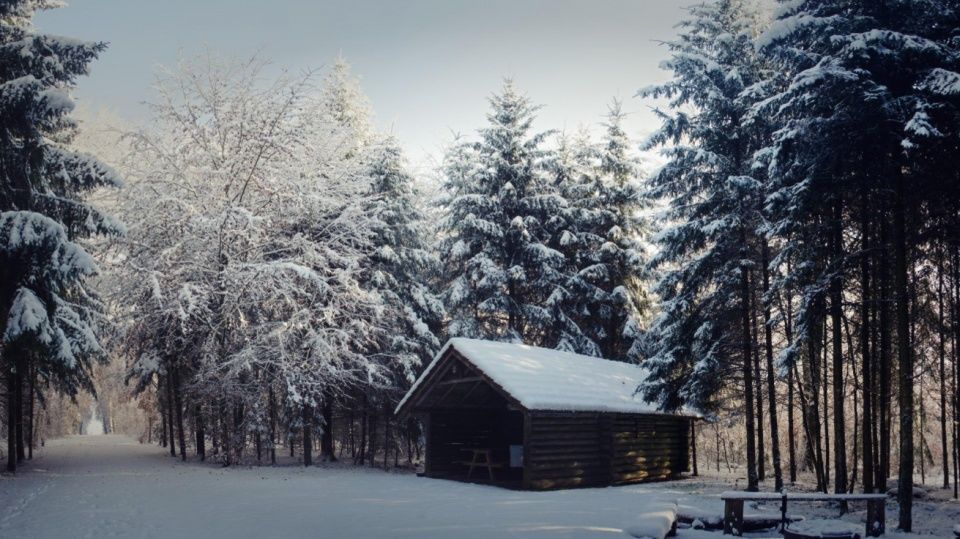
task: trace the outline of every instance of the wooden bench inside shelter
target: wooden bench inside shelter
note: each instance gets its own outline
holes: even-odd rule
[[[493,450],[489,448],[463,448],[464,452],[473,453],[470,460],[459,461],[457,463],[468,467],[468,472],[467,477],[470,478],[475,468],[487,468],[489,480],[494,480],[493,468],[503,468],[506,463],[494,461],[493,456]]]

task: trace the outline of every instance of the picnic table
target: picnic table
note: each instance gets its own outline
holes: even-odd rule
[[[503,468],[505,463],[494,461],[493,456],[493,449],[489,448],[462,448],[461,450],[472,454],[471,460],[458,461],[458,463],[468,467],[468,471],[467,478],[470,478],[475,468],[486,468],[488,472],[488,476],[491,481],[494,480],[493,468]]]
[[[786,524],[786,514],[788,501],[821,501],[852,502],[865,501],[867,505],[866,528],[866,537],[877,537],[883,535],[885,528],[885,503],[887,498],[886,494],[841,494],[773,492],[756,492],[729,491],[721,493],[721,498],[724,502],[724,534],[741,535],[743,528],[743,506],[745,501],[781,501],[781,532]]]

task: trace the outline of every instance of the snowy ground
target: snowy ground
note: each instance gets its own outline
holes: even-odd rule
[[[631,524],[637,511],[650,502],[679,499],[681,504],[722,512],[718,494],[730,486],[712,480],[691,480],[635,486],[533,493],[421,478],[411,475],[348,467],[304,469],[295,467],[222,469],[211,464],[181,463],[165,455],[162,449],[117,436],[81,436],[53,441],[16,478],[0,477],[0,538],[198,537],[213,538],[280,537],[379,538],[596,538],[625,537],[622,530]],[[947,538],[954,523],[960,521],[960,505],[945,500],[917,502],[915,521],[921,532]],[[721,533],[680,530],[679,539],[721,539]],[[798,509],[797,513],[831,515],[831,509]],[[888,527],[895,525],[895,505],[888,506]],[[849,519],[863,518],[860,507]],[[766,532],[753,537],[780,537]]]

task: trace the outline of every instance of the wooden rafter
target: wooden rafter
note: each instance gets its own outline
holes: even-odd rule
[[[483,382],[482,378],[477,377],[477,380],[465,394],[460,400],[460,404],[465,403],[469,397]]]
[[[473,376],[471,377],[460,378],[442,381],[435,384],[437,386],[448,385],[481,381],[484,379],[479,376]]]

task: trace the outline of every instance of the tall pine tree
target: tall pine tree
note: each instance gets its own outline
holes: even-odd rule
[[[710,411],[731,378],[741,380],[747,443],[748,490],[758,488],[753,358],[754,350],[752,283],[757,279],[757,232],[762,184],[752,176],[751,157],[759,145],[746,121],[753,95],[747,90],[761,80],[760,63],[752,45],[752,12],[742,0],[722,0],[692,7],[678,39],[669,44],[673,56],[663,66],[675,74],[671,82],[640,92],[644,96],[669,98],[674,113],[661,112],[664,127],[651,138],[650,146],[665,145],[669,162],[651,178],[651,197],[668,200],[667,219],[674,224],[657,235],[660,250],[650,265],[664,270],[654,289],[661,299],[660,313],[649,331],[653,355],[644,364],[650,368],[650,382],[644,388],[645,396],[667,409],[676,409],[685,404]]]
[[[646,204],[639,189],[641,169],[639,159],[633,154],[630,141],[622,127],[624,115],[619,102],[615,101],[610,107],[602,142],[594,146],[585,135],[562,142],[557,162],[558,184],[569,205],[559,215],[563,225],[556,227],[556,249],[564,253],[567,262],[562,280],[566,294],[562,311],[569,321],[565,326],[570,344],[561,347],[614,360],[636,360],[640,358],[639,322],[649,307],[642,281],[644,261],[643,239],[650,232],[641,212]]]
[[[892,273],[892,296],[895,312],[891,326],[882,306],[880,316],[880,358],[887,357],[892,333],[897,350],[900,451],[899,479],[900,529],[912,529],[912,489],[914,441],[914,335],[911,314],[916,297],[915,267],[927,224],[939,221],[921,219],[923,209],[940,204],[941,182],[953,181],[929,170],[922,154],[938,146],[940,132],[930,120],[932,109],[948,110],[931,104],[944,96],[942,82],[954,78],[957,65],[956,38],[956,8],[946,1],[849,0],[836,2],[801,1],[784,3],[772,28],[759,41],[760,48],[776,59],[785,77],[778,93],[757,109],[762,114],[772,114],[779,127],[768,154],[771,189],[768,201],[773,222],[772,233],[790,240],[781,257],[791,257],[793,270],[782,277],[800,286],[802,299],[798,324],[813,329],[814,336],[805,340],[814,347],[825,316],[830,319],[834,379],[835,433],[843,432],[843,351],[841,336],[844,280],[848,278],[844,231],[849,220],[860,224],[861,245],[868,245],[873,221],[879,226],[880,303],[886,304],[888,272]],[[834,436],[838,492],[846,489],[844,436]],[[881,470],[889,448],[889,423],[881,420]],[[881,416],[888,397],[889,382],[881,384]],[[892,371],[888,362],[880,360],[881,380]],[[886,472],[876,473],[878,487],[885,482]],[[862,360],[869,366],[869,346],[865,346]],[[865,420],[864,439],[873,436]],[[864,452],[864,470],[872,466]],[[868,283],[868,264],[861,280]]]
[[[78,77],[86,74],[88,65],[105,49],[104,43],[88,43],[34,32],[32,18],[37,11],[58,6],[59,2],[40,0],[14,0],[0,3],[0,111],[3,127],[0,137],[0,356],[0,366],[7,380],[8,470],[13,472],[23,453],[23,395],[27,384],[36,385],[36,376],[73,395],[81,388],[92,390],[90,371],[93,362],[105,357],[97,336],[100,304],[86,282],[97,270],[95,262],[76,241],[94,234],[121,234],[120,225],[84,201],[84,195],[101,186],[118,186],[121,182],[114,172],[91,156],[68,149],[78,125],[68,116],[74,107],[69,92]]]
[[[447,158],[445,213],[440,226],[444,236],[439,246],[440,257],[444,264],[445,295],[451,335],[487,338],[543,344],[555,318],[547,304],[558,288],[559,269],[564,265],[564,255],[546,245],[548,220],[565,206],[566,202],[549,184],[545,170],[544,133],[531,133],[536,107],[507,80],[501,92],[490,98],[489,125],[480,131],[480,141],[466,146],[458,143]]]
[[[439,338],[444,312],[441,300],[433,293],[431,279],[436,277],[438,262],[427,241],[427,219],[418,203],[418,193],[412,176],[405,170],[402,153],[398,142],[392,137],[385,137],[368,148],[373,211],[377,223],[373,231],[374,251],[365,265],[369,273],[368,286],[382,298],[387,309],[387,320],[378,353],[391,356],[389,363],[398,366],[402,371],[397,386],[401,388],[412,382],[418,372],[418,367],[429,361],[440,347]]]

